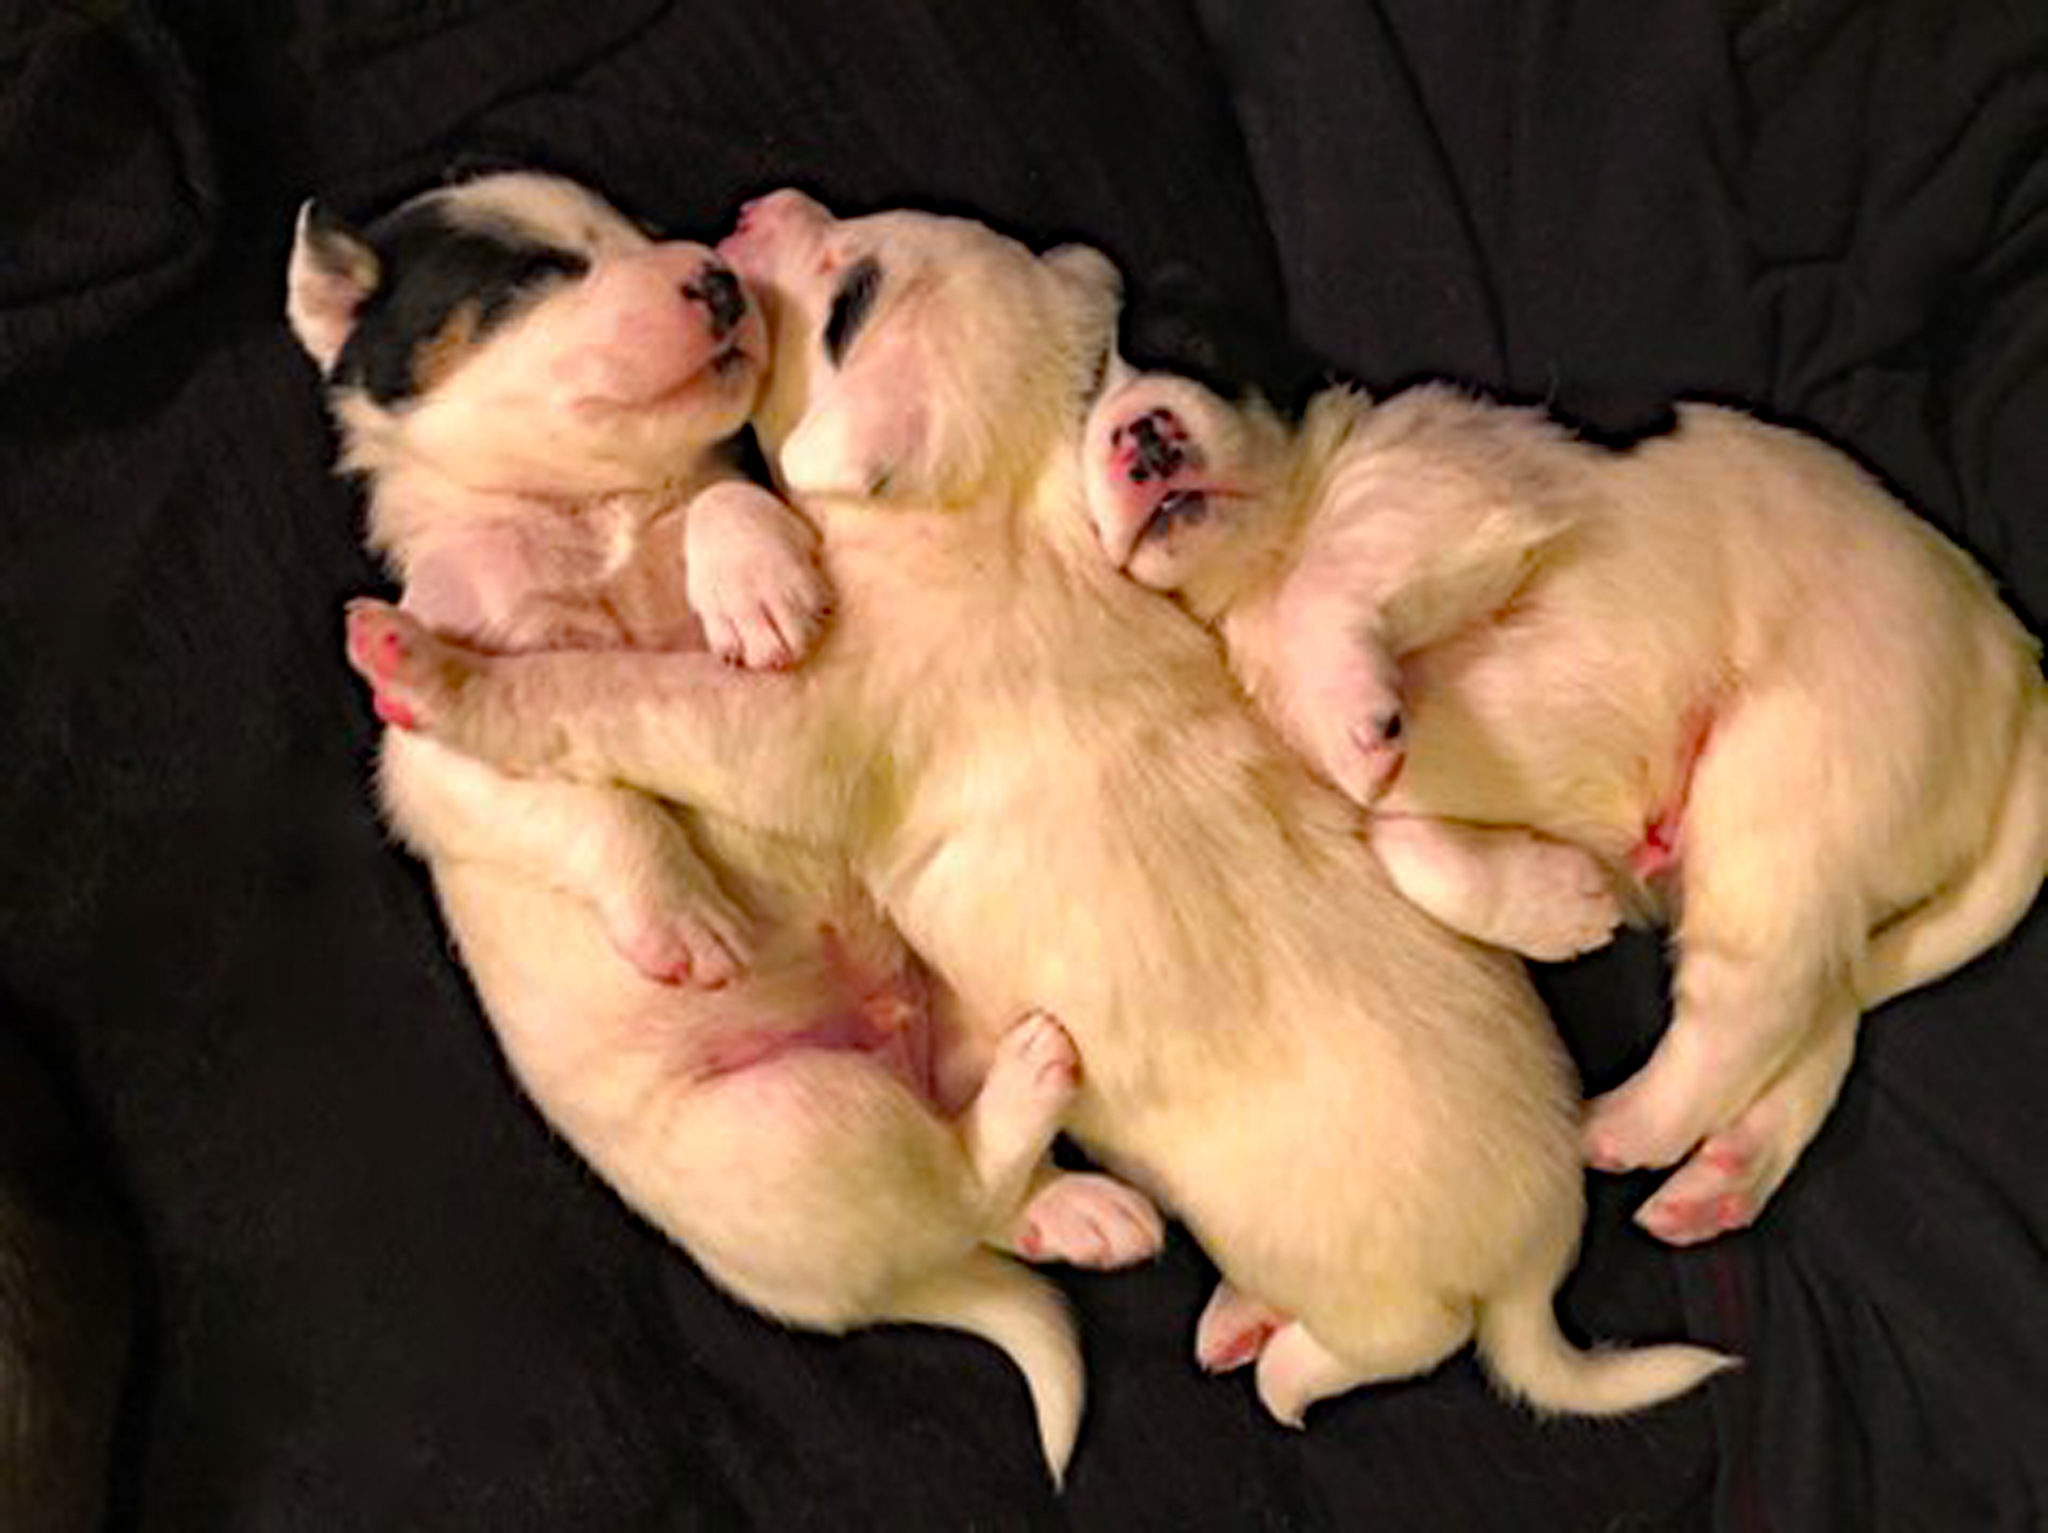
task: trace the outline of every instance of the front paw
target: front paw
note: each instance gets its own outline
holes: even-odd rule
[[[1345,795],[1360,806],[1371,806],[1390,788],[1405,761],[1405,720],[1400,698],[1391,680],[1363,668],[1312,704],[1311,755],[1321,772]]]
[[[817,561],[817,535],[808,523],[757,486],[714,486],[691,505],[687,533],[687,599],[705,630],[709,648],[723,660],[751,668],[778,669],[795,665],[815,646],[830,610],[830,590]]]

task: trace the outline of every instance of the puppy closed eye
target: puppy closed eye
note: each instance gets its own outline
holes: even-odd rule
[[[835,367],[841,364],[846,351],[871,312],[880,288],[882,273],[879,263],[873,257],[864,257],[848,268],[837,289],[823,334],[823,344],[827,358]]]

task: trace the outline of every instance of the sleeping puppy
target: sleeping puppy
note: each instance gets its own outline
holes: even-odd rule
[[[722,251],[770,304],[775,364],[755,422],[783,486],[820,529],[838,603],[833,627],[808,665],[784,676],[741,675],[698,658],[617,652],[494,657],[440,640],[407,615],[375,602],[352,608],[349,652],[384,701],[433,738],[523,772],[629,781],[844,854],[899,928],[979,1019],[1042,1005],[1068,1028],[1085,1067],[1066,1122],[1087,1147],[1183,1216],[1227,1277],[1198,1328],[1198,1357],[1218,1369],[1256,1358],[1259,1395],[1282,1422],[1355,1385],[1425,1372],[1473,1338],[1502,1386],[1548,1410],[1621,1413],[1687,1390],[1726,1360],[1691,1346],[1582,1353],[1561,1336],[1551,1305],[1580,1235],[1583,1192],[1570,1068],[1518,964],[1454,937],[1389,888],[1342,799],[1319,784],[1245,708],[1209,634],[1105,566],[1087,533],[1078,451],[1081,417],[1111,342],[1117,279],[1100,255],[1071,247],[1040,257],[974,223],[899,212],[840,223],[799,193],[753,204]]]
[[[1505,913],[1554,872],[1553,906],[1590,939],[1627,906],[1672,925],[1678,954],[1674,1019],[1649,1064],[1595,1104],[1585,1131],[1588,1159],[1605,1170],[1683,1165],[1637,1217],[1670,1243],[1692,1243],[1752,1221],[1818,1130],[1851,1063],[1859,1011],[1947,972],[2000,939],[2025,914],[2048,866],[2048,710],[2035,645],[1970,561],[1832,448],[1725,408],[1685,405],[1671,433],[1616,452],[1574,439],[1542,417],[1432,384],[1377,402],[1341,386],[1319,394],[1296,421],[1251,396],[1230,400],[1191,376],[1123,372],[1104,393],[1086,429],[1090,511],[1103,551],[1137,583],[1172,593],[1224,636],[1234,668],[1264,712],[1332,783],[1380,812],[1373,832],[1401,886],[1461,930],[1501,937]],[[1608,870],[1591,884],[1556,857],[1575,846]]]
[[[1055,1176],[1040,1165],[1074,1076],[1071,1046],[1054,1023],[1036,1017],[1002,1038],[984,1086],[957,1125],[935,1111],[932,1018],[909,954],[841,863],[701,817],[690,825],[651,798],[611,785],[514,780],[406,731],[387,732],[381,790],[393,825],[429,866],[448,922],[508,1060],[547,1118],[612,1186],[736,1295],[780,1319],[827,1331],[898,1319],[975,1331],[1007,1350],[1029,1377],[1049,1463],[1064,1466],[1080,1411],[1080,1362],[1053,1290],[984,1248],[992,1240],[1099,1266],[1156,1250],[1159,1223],[1143,1199],[1101,1177]],[[369,479],[369,537],[404,580],[406,609],[493,651],[636,644],[773,667],[797,661],[820,628],[825,591],[808,525],[736,472],[727,449],[759,393],[767,336],[743,283],[704,246],[655,242],[581,186],[516,172],[425,193],[357,236],[311,207],[302,217],[288,285],[292,326],[328,376],[348,467]]]

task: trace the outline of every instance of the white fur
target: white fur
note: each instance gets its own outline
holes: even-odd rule
[[[2032,901],[2048,862],[2048,714],[2035,646],[1967,559],[1832,448],[1723,408],[1684,406],[1675,432],[1618,454],[1577,442],[1538,417],[1430,385],[1376,404],[1342,389],[1316,400],[1300,432],[1248,453],[1222,437],[1233,413],[1183,379],[1134,378],[1103,399],[1090,428],[1091,509],[1104,551],[1149,585],[1177,591],[1221,632],[1250,693],[1332,782],[1407,819],[1380,837],[1403,884],[1440,914],[1482,932],[1514,894],[1488,879],[1483,837],[1541,835],[1597,855],[1625,900],[1673,923],[1679,952],[1675,1017],[1645,1070],[1597,1104],[1588,1127],[1589,1156],[1604,1168],[1689,1164],[1639,1215],[1662,1238],[1695,1241],[1752,1218],[1817,1131],[1849,1066],[1858,1010],[1963,963],[2011,929]],[[1208,476],[1258,484],[1228,515],[1141,536],[1152,487],[1121,477],[1106,438],[1116,422],[1161,407],[1183,412]],[[1385,697],[1331,676],[1397,676],[1405,721],[1398,777],[1362,783],[1352,739]],[[1497,869],[1516,877],[1518,847],[1502,841]]]
[[[844,852],[894,920],[979,1019],[1044,1005],[1078,1042],[1085,1073],[1068,1121],[1085,1144],[1182,1215],[1237,1289],[1290,1316],[1260,1363],[1260,1393],[1282,1420],[1351,1385],[1425,1371],[1474,1335],[1502,1385],[1550,1409],[1622,1411],[1686,1390],[1726,1361],[1688,1346],[1590,1354],[1566,1346],[1550,1309],[1583,1217],[1574,1094],[1568,1064],[1518,965],[1452,936],[1389,888],[1344,802],[1314,782],[1242,705],[1210,635],[1101,566],[1082,526],[1077,435],[1084,398],[1108,341],[1115,286],[1097,258],[1039,258],[975,225],[902,213],[840,223],[804,199],[785,193],[756,208],[724,250],[776,303],[776,367],[758,421],[789,492],[820,527],[841,609],[816,658],[790,675],[742,677],[686,657],[607,654],[483,657],[439,642],[391,610],[358,606],[352,625],[358,664],[438,737],[518,768],[633,781]],[[872,320],[837,371],[815,349],[838,266],[872,253],[886,272]],[[840,415],[880,389],[906,396],[954,446],[938,458],[873,444]],[[876,500],[816,493],[780,449],[801,438],[835,445],[801,466],[828,486],[884,483]],[[923,345],[892,344],[898,326],[915,327]]]
[[[852,1014],[883,1030],[911,959],[839,863],[613,786],[509,777],[413,733],[388,732],[380,783],[392,823],[431,867],[445,914],[507,1059],[550,1122],[615,1189],[736,1295],[782,1320],[830,1332],[892,1319],[953,1326],[994,1340],[1027,1374],[1049,1466],[1062,1471],[1078,1428],[1083,1380],[1072,1334],[1056,1291],[987,1248],[1021,1239],[1037,1254],[1112,1266],[1158,1249],[1128,1189],[1048,1172],[1042,1160],[1072,1084],[1072,1051],[1053,1024],[1035,1021],[1000,1041],[985,1085],[957,1124],[944,1121],[914,1084],[913,1048],[931,1026],[913,996],[900,1002],[905,1036],[866,1051],[793,1043]],[[407,580],[406,608],[500,649],[619,646],[704,649],[687,608],[694,608],[719,653],[755,664],[792,664],[819,632],[825,591],[810,528],[767,493],[736,478],[719,448],[754,402],[764,341],[756,320],[740,331],[753,365],[693,376],[688,366],[712,352],[676,283],[712,258],[701,246],[655,246],[589,193],[553,180],[517,175],[438,194],[467,216],[535,227],[592,256],[590,277],[536,305],[421,401],[393,412],[347,392],[337,401],[351,463],[370,474],[372,538]],[[375,266],[306,250],[303,219],[291,310],[311,351],[331,363],[342,339],[306,320],[337,301],[332,275]]]

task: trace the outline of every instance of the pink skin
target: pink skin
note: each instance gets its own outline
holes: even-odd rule
[[[1196,1360],[1205,1371],[1216,1374],[1231,1372],[1256,1362],[1274,1335],[1291,1319],[1269,1305],[1241,1293],[1226,1282],[1219,1283],[1197,1324]]]

